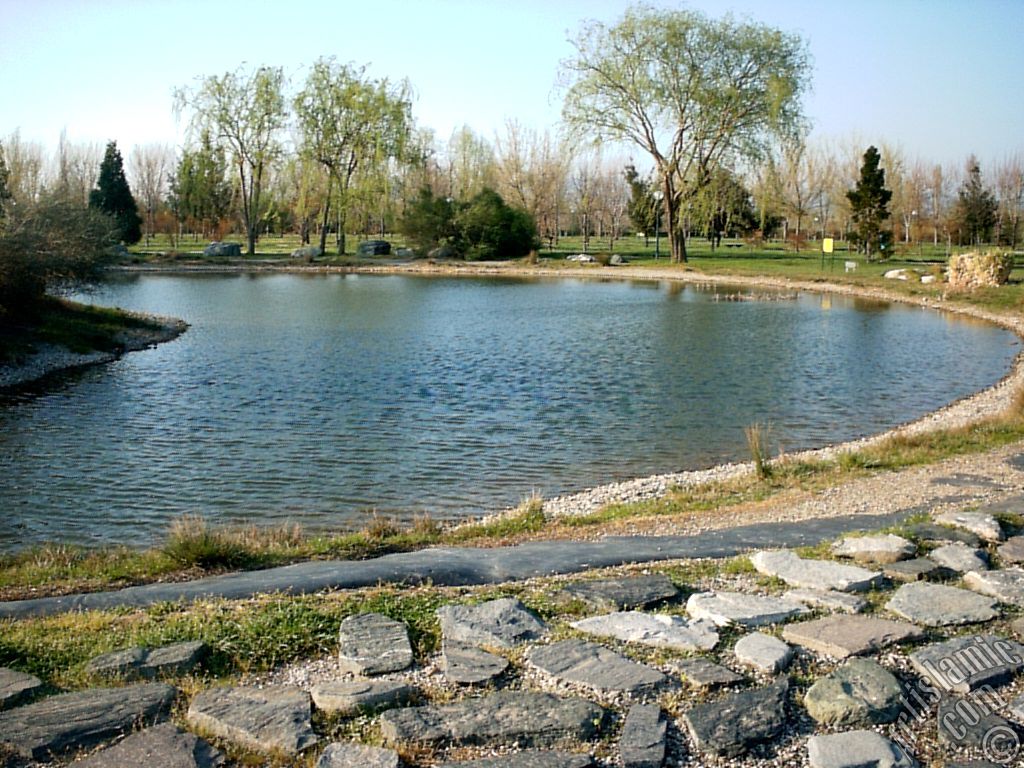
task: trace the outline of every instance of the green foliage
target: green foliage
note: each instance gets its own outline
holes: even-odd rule
[[[424,187],[419,192],[416,198],[408,204],[400,226],[409,244],[418,254],[425,256],[437,247],[454,243],[456,239],[456,232],[454,219],[455,209],[450,199],[435,196],[430,188]]]
[[[574,40],[575,56],[563,65],[568,86],[562,116],[571,127],[599,139],[634,143],[651,156],[665,194],[665,222],[674,261],[686,261],[682,210],[709,181],[711,171],[734,157],[760,157],[773,137],[793,136],[802,127],[801,98],[809,83],[810,65],[804,41],[763,24],[735,21],[730,15],[716,21],[693,10],[666,10],[640,5],[631,7],[614,27],[590,21]]]
[[[47,292],[61,292],[79,288],[99,282],[104,268],[112,259],[112,247],[117,241],[119,229],[115,221],[108,216],[92,209],[62,201],[45,201],[11,215],[0,233],[0,322],[5,314],[17,315],[37,305]]]
[[[658,203],[653,191],[653,185],[650,181],[640,177],[634,165],[626,165],[624,175],[630,190],[630,199],[627,205],[627,213],[635,229],[639,232],[643,232],[646,238],[650,236],[659,224]]]
[[[89,207],[111,216],[117,223],[119,240],[129,245],[137,243],[142,237],[141,226],[142,220],[124,172],[122,156],[113,140],[107,144],[103,161],[101,163],[96,188],[91,191],[89,197]]]
[[[864,154],[860,177],[855,188],[847,192],[847,197],[851,205],[851,211],[855,229],[856,241],[869,260],[874,252],[886,250],[886,246],[892,243],[891,232],[882,229],[882,223],[889,218],[888,205],[892,197],[892,191],[885,188],[885,170],[879,167],[880,155],[875,146],[870,146]]]
[[[13,197],[9,184],[9,170],[6,163],[2,144],[0,144],[0,231],[2,231],[6,210]]]
[[[541,246],[534,221],[525,211],[508,206],[497,192],[485,188],[457,212],[455,219],[459,249],[467,260],[497,260],[521,258]]]
[[[980,167],[976,159],[972,156],[969,162],[967,178],[960,188],[954,216],[954,220],[961,236],[961,241],[973,244],[979,244],[990,241],[997,219],[998,203],[993,193],[983,184]]]
[[[216,229],[219,222],[228,215],[232,201],[232,189],[227,177],[227,160],[221,147],[214,146],[208,132],[203,132],[197,149],[186,149],[183,153],[175,173],[169,183],[169,204],[179,223],[191,222],[206,232]]]

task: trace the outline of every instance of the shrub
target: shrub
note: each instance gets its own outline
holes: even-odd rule
[[[244,546],[221,530],[211,528],[205,519],[200,516],[185,515],[171,524],[162,552],[173,561],[182,567],[197,567],[205,569],[225,567],[241,567],[251,563],[252,557]]]

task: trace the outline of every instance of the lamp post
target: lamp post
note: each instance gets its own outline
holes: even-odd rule
[[[653,196],[656,202],[656,222],[655,231],[656,239],[655,260],[659,259],[660,255],[660,225],[661,203],[663,198],[663,194],[661,190],[655,190]]]

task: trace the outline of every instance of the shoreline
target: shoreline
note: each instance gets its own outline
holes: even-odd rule
[[[132,266],[115,268],[118,273],[133,274],[257,273],[278,274],[383,274],[452,277],[524,277],[573,279],[670,281],[696,285],[727,285],[761,287],[880,300],[962,315],[1009,329],[1024,341],[1024,319],[975,307],[949,304],[940,297],[910,296],[880,288],[782,278],[717,275],[655,267],[576,268],[548,268],[498,262],[468,264],[409,262],[358,266],[308,266],[276,263],[264,264]],[[917,419],[862,438],[780,456],[786,460],[826,460],[900,436],[916,436],[950,428],[966,426],[1003,413],[1010,407],[1018,390],[1024,389],[1024,352],[1020,352],[1004,377],[987,388],[949,403]],[[731,462],[708,467],[655,474],[608,483],[543,499],[544,517],[555,519],[589,514],[608,504],[644,501],[662,497],[670,488],[687,488],[743,477],[754,472],[753,462]],[[142,315],[163,324],[157,332],[142,332],[145,338],[130,340],[120,352],[76,354],[59,347],[60,354],[34,355],[29,364],[0,370],[0,391],[36,381],[56,373],[113,361],[127,352],[141,350],[176,338],[189,326],[181,320]],[[455,527],[505,517],[517,509],[512,506],[458,522]],[[41,372],[35,369],[34,359],[42,357]]]
[[[124,311],[125,315],[158,324],[156,328],[126,328],[118,333],[116,338],[118,349],[111,351],[95,351],[79,353],[57,344],[40,344],[21,361],[15,364],[0,364],[0,393],[39,382],[50,377],[116,361],[126,354],[151,348],[176,339],[188,329],[188,323],[179,319],[141,313]]]

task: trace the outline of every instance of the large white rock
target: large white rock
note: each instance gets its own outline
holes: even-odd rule
[[[784,621],[810,612],[801,602],[784,598],[731,592],[708,592],[692,594],[687,602],[687,612],[695,619],[709,621],[720,627],[737,625],[747,627],[757,627]]]
[[[828,561],[805,559],[788,550],[768,550],[755,553],[750,559],[756,570],[766,575],[779,578],[792,586],[823,590],[835,590],[843,592],[863,592],[880,583],[882,579],[882,573],[854,566]]]
[[[916,546],[905,538],[892,534],[856,536],[848,536],[833,544],[832,549],[833,553],[838,556],[851,558],[858,562],[888,564],[913,557],[916,553]]]
[[[690,621],[678,616],[627,611],[588,618],[571,623],[573,627],[586,633],[613,638],[627,642],[634,642],[655,647],[664,647],[682,650],[712,650],[718,642],[720,636],[711,622],[700,620]]]

